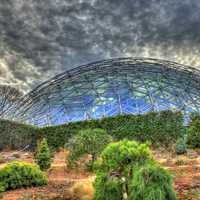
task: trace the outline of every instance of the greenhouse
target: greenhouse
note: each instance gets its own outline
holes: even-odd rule
[[[186,120],[190,112],[200,110],[200,71],[196,69],[171,62],[153,59],[125,58],[117,58],[119,59],[104,60],[74,68],[56,76],[37,87],[22,98],[16,106],[12,114],[12,118],[17,121],[39,126],[56,125],[77,121],[102,118],[108,116],[112,116],[128,114],[140,114],[154,111],[169,110],[182,111]]]

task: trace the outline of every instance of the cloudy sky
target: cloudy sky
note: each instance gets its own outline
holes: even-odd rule
[[[149,57],[170,60],[197,67],[200,66],[200,0],[44,0],[0,0],[0,83],[12,85],[26,92],[43,81],[59,73],[71,68],[94,61],[108,58],[119,57]]]

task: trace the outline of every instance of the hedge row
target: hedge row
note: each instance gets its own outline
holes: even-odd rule
[[[29,145],[31,149],[32,148],[36,145],[36,141],[38,136],[39,130],[37,127],[32,126],[18,123],[6,120],[2,120],[1,118],[0,123],[0,150],[7,148],[18,149],[22,149]]]
[[[64,125],[51,127],[47,127],[40,129],[40,136],[47,138],[49,145],[55,148],[63,146],[72,135],[77,134],[79,130],[83,129],[92,128],[98,128],[105,129],[114,139],[119,140],[124,138],[137,140],[142,142],[149,141],[154,144],[161,143],[165,145],[176,141],[181,135],[184,129],[183,122],[183,115],[179,112],[164,111],[160,112],[155,112],[149,113],[142,115],[128,115],[112,117],[108,117],[98,120],[94,120],[86,121],[71,123]]]
[[[38,128],[31,126],[27,125],[23,125],[3,120],[4,121],[0,121],[0,137],[2,138],[0,144],[0,148],[4,148],[6,146],[10,146],[16,148],[21,148],[28,144],[34,146],[38,138],[46,137],[49,145],[51,147],[56,149],[64,145],[72,135],[77,134],[81,129],[92,128],[100,128],[104,129],[117,140],[123,139],[124,138],[137,140],[142,142],[149,141],[155,144],[160,143],[158,144],[168,145],[168,144],[176,141],[181,135],[184,129],[183,122],[183,117],[181,112],[163,111],[159,112],[153,112],[141,115],[122,115],[114,117],[107,117],[102,119],[96,120],[92,120],[79,122],[75,122],[63,125],[42,128]]]

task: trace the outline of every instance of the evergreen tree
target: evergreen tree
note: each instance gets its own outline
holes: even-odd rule
[[[47,140],[45,138],[41,141],[42,142],[38,144],[36,152],[36,162],[39,166],[41,170],[46,170],[50,168],[51,164],[51,155],[50,150],[48,146]]]

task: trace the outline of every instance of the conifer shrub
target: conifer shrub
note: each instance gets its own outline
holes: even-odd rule
[[[14,161],[16,162],[12,162],[6,165],[4,168],[0,169],[0,189],[5,191],[7,190],[19,188],[23,188],[35,186],[41,186],[47,184],[47,178],[39,168],[37,165],[35,165],[28,163],[24,162],[20,162]]]
[[[200,119],[197,119],[193,121],[190,126],[188,130],[187,140],[187,144],[188,143],[190,147],[195,148],[200,148]]]
[[[41,170],[46,170],[50,168],[51,164],[51,154],[50,150],[48,146],[47,140],[44,137],[40,143],[39,143],[37,147],[35,156],[36,160],[36,162],[39,166]]]
[[[176,143],[175,148],[176,153],[179,154],[183,154],[187,152],[187,145],[185,139],[186,138],[179,138]]]
[[[95,181],[94,186],[96,190],[95,195],[95,200],[119,200],[123,199],[134,200],[176,200],[176,195],[171,184],[172,178],[168,172],[162,168],[158,166],[154,160],[153,160],[151,152],[147,144],[140,144],[134,141],[123,140],[118,142],[109,144],[103,151],[100,158],[96,164],[96,177]]]
[[[69,156],[68,157],[69,164],[73,165],[75,161],[79,159],[82,156],[86,154],[90,154],[92,158],[92,164],[96,159],[97,157],[106,146],[108,143],[112,142],[112,137],[109,135],[108,135],[106,131],[102,129],[84,129],[86,130],[81,130],[78,134],[71,138],[67,144],[65,146],[70,152]]]
[[[128,185],[132,178],[133,172],[133,167],[136,166],[145,165],[145,163],[152,162],[153,164],[152,155],[150,150],[146,144],[140,144],[134,141],[123,140],[118,142],[109,144],[103,151],[99,160],[97,161],[95,186],[96,191],[95,194],[95,200],[103,200],[107,199],[114,200],[122,199],[123,195],[127,195],[128,191],[127,192]]]
[[[125,172],[127,168],[131,168],[133,166],[138,165],[142,165],[146,163],[146,161],[152,160],[152,154],[147,144],[141,144],[135,141],[126,140],[126,139],[118,142],[112,143],[106,147],[103,151],[101,155],[101,159],[102,159],[100,164],[101,166],[101,170],[108,172],[112,170],[117,170],[120,168],[121,171]]]
[[[169,172],[159,166],[154,164],[155,165],[149,164],[151,165],[146,165],[139,168],[134,171],[134,174],[130,184],[129,191],[129,200],[177,200],[176,194],[172,186],[172,178]]]
[[[102,172],[97,173],[97,177],[96,177],[94,185],[95,189],[95,195],[94,200],[119,200],[123,199],[122,184],[122,180],[121,182],[120,178],[114,176],[108,177],[107,173],[103,172]]]

